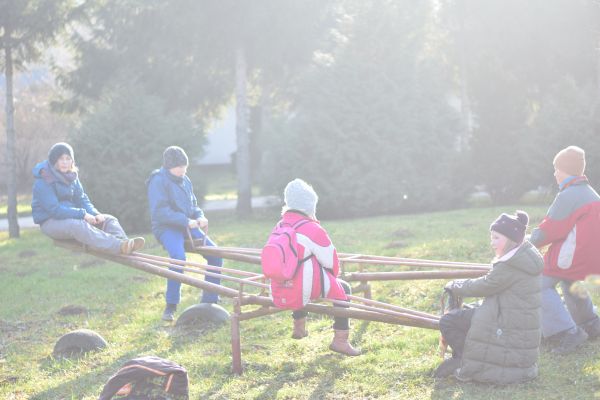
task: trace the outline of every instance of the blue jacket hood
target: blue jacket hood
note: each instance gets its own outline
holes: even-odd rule
[[[76,173],[69,179],[62,176],[51,167],[47,160],[39,163],[33,168],[32,173],[35,178],[33,186],[32,201],[32,215],[34,222],[40,225],[48,219],[82,219],[86,213],[93,215],[99,214],[98,210],[93,205],[84,191]]]
[[[50,168],[48,161],[49,160],[45,160],[41,162],[40,162],[34,166],[33,170],[32,171],[34,178],[42,178],[41,173],[42,169],[46,169],[49,170]]]

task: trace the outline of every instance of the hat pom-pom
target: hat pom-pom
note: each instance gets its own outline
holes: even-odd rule
[[[529,221],[529,217],[527,213],[525,211],[517,210],[515,214],[516,214],[516,216],[517,220],[525,226],[527,226]]]

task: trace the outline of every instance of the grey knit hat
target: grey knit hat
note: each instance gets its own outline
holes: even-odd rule
[[[74,162],[74,152],[72,148],[68,143],[62,142],[58,142],[51,147],[48,154],[48,159],[50,166],[54,166],[60,157],[65,154],[70,156]]]
[[[175,146],[170,146],[164,151],[163,156],[163,166],[165,169],[169,169],[182,166],[188,166],[189,162],[188,158],[185,152],[181,147]]]
[[[314,217],[316,214],[316,205],[318,201],[318,196],[311,186],[301,179],[297,178],[288,183],[284,191],[284,198],[285,204],[284,211],[291,210],[295,210],[300,211],[310,216]]]

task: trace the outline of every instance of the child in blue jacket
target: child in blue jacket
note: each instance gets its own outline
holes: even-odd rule
[[[191,181],[187,176],[188,158],[184,150],[177,146],[170,146],[163,153],[163,167],[153,171],[147,182],[148,195],[153,233],[169,254],[170,259],[186,260],[184,243],[188,236],[188,229],[194,239],[204,239],[205,235],[204,231],[208,226],[208,221],[204,216],[203,211],[198,207]],[[168,280],[166,292],[166,306],[162,316],[164,321],[172,321],[181,297],[181,282],[174,280]],[[219,299],[216,293],[204,291],[201,299],[201,303],[217,303]],[[206,256],[206,260],[209,265],[220,267],[224,264],[222,258]],[[220,278],[206,276],[205,281],[220,285]],[[208,236],[206,240],[206,246],[217,246]],[[182,269],[172,266],[171,270],[183,273]]]
[[[53,145],[49,151],[48,159],[37,164],[33,170],[34,179],[32,201],[32,216],[35,223],[40,225],[41,231],[51,238],[61,240],[72,239],[98,250],[114,254],[129,254],[142,248],[144,244],[144,238],[140,237],[129,239],[116,218],[110,215],[101,213],[95,208],[85,192],[78,178],[78,170],[74,161],[74,151],[69,144],[60,142]]]

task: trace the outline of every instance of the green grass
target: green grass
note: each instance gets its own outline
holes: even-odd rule
[[[17,214],[20,216],[24,216],[31,215],[32,210],[31,209],[31,194],[22,194],[17,196]],[[0,218],[7,218],[7,213],[8,201],[6,195],[0,195]]]
[[[431,374],[440,361],[437,351],[438,333],[430,330],[370,322],[352,321],[351,341],[366,352],[360,357],[348,358],[329,352],[327,347],[332,335],[330,318],[311,315],[308,323],[309,337],[299,341],[290,338],[292,320],[287,312],[242,322],[242,351],[245,373],[241,376],[231,375],[230,338],[229,326],[199,326],[183,330],[159,321],[164,301],[164,280],[136,270],[56,247],[36,230],[25,230],[20,240],[9,240],[6,233],[0,233],[0,399],[96,399],[107,379],[127,360],[140,355],[151,354],[170,359],[186,367],[189,372],[191,399],[534,399],[600,399],[600,350],[597,342],[588,343],[571,356],[557,357],[543,351],[540,360],[540,378],[530,383],[503,387],[432,379]],[[425,214],[322,222],[340,251],[425,258],[485,262],[490,260],[488,225],[501,212],[513,209],[489,208]],[[444,281],[418,282],[373,283],[373,295],[375,299],[435,313],[439,312],[439,297]],[[275,212],[271,215],[257,215],[249,220],[237,221],[229,217],[211,217],[211,236],[222,245],[260,247],[278,216]],[[63,333],[80,328],[94,329],[109,342],[108,348],[75,360],[54,359],[51,355],[54,343]],[[198,300],[198,289],[183,287],[183,308]],[[533,221],[540,221],[546,208],[526,207]],[[65,315],[59,311],[67,306],[78,306],[84,308],[83,314]],[[148,234],[149,253],[165,254]],[[239,263],[227,262],[228,267],[251,268]],[[600,303],[600,292],[593,291],[596,303]],[[226,299],[222,305],[231,311],[231,302]]]

